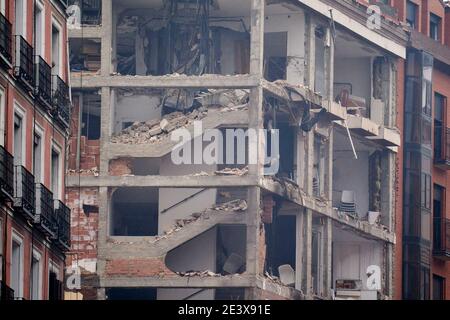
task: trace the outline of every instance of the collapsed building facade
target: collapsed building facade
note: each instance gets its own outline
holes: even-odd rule
[[[211,0],[93,1],[73,1],[80,9],[82,27],[70,30],[71,79],[74,108],[72,113],[67,198],[71,211],[72,251],[68,264],[81,269],[82,299],[387,299],[393,297],[395,228],[397,207],[396,178],[398,171],[397,152],[400,145],[397,110],[404,80],[398,69],[406,55],[407,35],[401,26],[383,16],[379,29],[367,26],[367,2],[350,3],[346,1]],[[279,149],[261,135],[247,137],[245,150],[222,149],[215,152],[233,161],[209,163],[196,159],[198,153],[205,153],[212,138],[205,136],[208,129],[266,129],[270,138],[278,131]],[[174,164],[172,154],[180,145],[171,138],[176,129],[187,129],[194,152],[182,155],[195,164]],[[236,137],[224,134],[225,145]],[[256,153],[256,162],[249,161]],[[195,126],[201,121],[201,131]]]

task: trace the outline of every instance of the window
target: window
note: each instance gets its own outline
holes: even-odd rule
[[[417,12],[418,14],[418,6],[412,2],[411,1],[407,1],[406,18],[406,23],[413,29],[417,29],[418,27],[417,20],[418,22]]]
[[[24,129],[24,120],[22,115],[17,112],[14,115],[14,137],[13,146],[14,164],[17,165],[24,165],[25,161],[25,152],[24,148],[25,144],[24,140],[25,136]]]
[[[432,14],[430,14],[430,37],[435,40],[440,40],[440,32],[441,22],[441,18],[436,15]]]
[[[433,275],[433,300],[445,300],[445,278],[435,275]]]
[[[434,114],[434,159],[441,159],[443,155],[443,145],[445,137],[444,138],[445,128],[445,112],[446,98],[438,93],[435,93]]]
[[[41,254],[33,249],[32,263],[31,268],[30,288],[31,294],[31,299],[34,300],[38,300],[42,299],[42,294],[41,296],[42,288],[42,271]]]
[[[20,237],[13,233],[12,247],[11,254],[11,279],[10,281],[11,287],[14,291],[14,297],[19,298],[23,298],[23,241]]]
[[[42,171],[43,173],[42,166],[43,162],[42,161],[42,150],[43,152],[42,143],[42,135],[35,132],[34,137],[33,159],[33,167],[35,179],[36,183],[41,183],[43,182]]]
[[[52,51],[52,74],[61,76],[61,65],[62,65],[61,61],[62,57],[61,50],[61,36],[60,27],[53,23],[52,26],[52,43],[51,41],[52,47],[51,45]]]
[[[49,294],[48,296],[49,300],[61,300],[62,298],[62,283],[59,279],[59,271],[57,267],[52,263],[50,263],[49,270]]]
[[[15,3],[15,34],[18,35],[22,35],[25,39],[26,31],[26,0],[16,0]]]
[[[442,219],[445,215],[444,214],[445,192],[445,188],[438,185],[434,185],[433,206],[433,249],[437,251],[442,250],[445,244],[443,237],[444,232],[443,228]]]
[[[325,46],[326,30],[322,27],[317,27],[315,31],[315,76],[314,80],[315,82],[314,87],[315,85],[315,91],[319,93],[325,98]]]
[[[5,108],[6,104],[5,91],[1,86],[0,89],[0,145],[4,147],[5,141]]]
[[[51,182],[53,195],[55,199],[60,199],[60,152],[53,148],[52,150],[51,159]]]
[[[35,10],[34,28],[35,46],[35,54],[37,55],[44,56],[44,46],[45,48],[44,39],[45,35],[44,31],[45,27],[44,21],[45,22],[44,6],[43,5],[40,1],[36,1]]]

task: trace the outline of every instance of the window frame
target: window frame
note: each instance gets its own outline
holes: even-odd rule
[[[5,146],[5,139],[6,125],[5,121],[6,109],[6,91],[4,87],[0,86],[0,144],[1,146]]]
[[[10,278],[12,281],[13,277],[13,270],[12,266],[13,260],[12,254],[13,256],[13,248],[14,242],[18,244],[19,244],[20,251],[19,260],[19,286],[18,290],[14,292],[14,297],[17,298],[23,298],[24,296],[24,239],[22,235],[15,230],[13,229],[12,235],[10,253],[11,251],[11,259]],[[11,280],[11,284],[12,286],[12,282]]]
[[[418,25],[419,17],[418,19],[419,6],[415,3],[409,0],[407,0],[406,7],[406,15],[405,19],[407,24],[409,24],[412,29],[416,30],[418,29]],[[414,19],[413,24],[410,23],[409,14],[409,8],[414,8]]]
[[[51,179],[50,180],[51,190],[53,194],[53,198],[56,200],[63,200],[62,196],[63,174],[62,149],[57,143],[53,141],[51,151],[50,161],[51,165],[50,170]],[[54,190],[53,179],[54,174],[53,173],[53,152],[56,152],[58,155],[58,166],[57,171],[58,175],[57,184],[57,190]]]
[[[33,263],[33,259],[37,260],[39,267],[37,284],[38,282],[38,297],[36,298],[35,299],[34,294],[33,289],[34,291],[33,282],[34,281],[33,274],[33,269],[31,270],[30,275],[30,299],[35,300],[40,300],[42,299],[43,275],[43,263],[42,254],[37,248],[33,247],[31,258]]]
[[[14,125],[14,117],[17,115],[20,119],[21,117],[21,126],[22,144],[21,157],[19,165],[26,166],[26,154],[27,148],[26,129],[26,122],[27,124],[26,112],[24,108],[16,101],[14,102],[13,123],[13,127]],[[16,153],[14,140],[15,138],[14,126],[13,128],[13,153],[12,153],[15,159],[16,159]]]
[[[35,182],[44,184],[45,178],[45,131],[40,126],[36,124],[33,137],[33,173],[35,178]],[[39,178],[37,174],[36,176],[35,159],[35,154],[34,149],[35,145],[34,138],[35,140],[35,135],[39,136],[40,140],[40,159]]]
[[[442,21],[442,17],[439,16],[433,13],[430,13],[429,20],[429,37],[434,40],[436,41],[440,41],[441,39],[441,33]],[[436,33],[435,35],[433,31],[435,25],[436,27]],[[432,28],[433,26],[433,30]]]

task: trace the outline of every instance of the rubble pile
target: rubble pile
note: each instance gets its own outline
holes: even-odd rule
[[[76,169],[71,169],[67,170],[67,173],[70,175],[80,174],[83,175],[90,175],[99,176],[99,171],[97,167],[92,168],[87,170],[85,169],[74,170]]]
[[[213,206],[213,210],[220,211],[244,211],[248,209],[247,203],[245,200],[237,199],[236,200],[230,201],[225,203],[219,204],[214,207]]]
[[[248,174],[248,167],[246,167],[241,169],[237,168],[226,168],[222,170],[215,171],[215,174],[221,176],[243,176]]]
[[[177,129],[185,126],[196,120],[200,120],[204,118],[208,112],[206,108],[194,109],[190,114],[184,114],[181,112],[174,112],[164,116],[161,120],[155,119],[144,122],[137,122],[111,138],[111,142],[114,143],[135,144],[152,143],[157,141],[167,134]]]
[[[176,272],[179,276],[186,277],[192,277],[196,276],[203,277],[219,277],[222,275],[213,272],[209,270],[204,270],[206,271],[196,271],[180,272]]]

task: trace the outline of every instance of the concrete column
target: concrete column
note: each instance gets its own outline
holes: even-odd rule
[[[259,269],[259,244],[260,210],[261,192],[259,187],[250,187],[248,193],[247,234],[247,245],[246,249],[247,253],[246,270],[247,274],[257,277]],[[251,40],[250,73],[262,78],[263,74],[264,8],[265,4],[264,0],[252,0],[251,7]],[[251,90],[250,94],[249,115],[249,129],[257,130],[263,127],[263,113],[262,109],[263,93],[262,88],[260,86]],[[256,144],[257,159],[257,163],[249,166],[249,174],[255,176],[259,177],[263,174],[264,154],[264,142],[258,134],[256,140],[249,142]],[[246,299],[255,299],[254,290],[249,289],[246,293]]]
[[[108,87],[101,87],[101,125],[100,148],[100,166],[99,170],[101,175],[108,175],[108,163],[109,163],[107,146],[110,141],[113,117],[112,102],[113,95],[111,93],[111,89]]]
[[[106,251],[105,247],[107,238],[109,233],[109,210],[108,199],[109,199],[107,187],[100,187],[98,193],[99,216],[98,229],[97,254],[97,273],[100,278],[103,276],[106,263]]]
[[[101,76],[109,76],[112,70],[111,68],[112,62],[112,42],[113,30],[112,25],[113,15],[112,4],[112,0],[102,0],[102,27],[101,52]]]
[[[324,278],[323,285],[323,293],[327,298],[331,298],[330,294],[330,290],[332,286],[332,219],[327,217],[325,220],[323,242],[323,255],[324,259],[323,266],[323,280]]]
[[[297,214],[296,219],[296,256],[295,279],[295,289],[299,290],[303,289],[302,283],[303,275],[303,267],[304,261],[303,257],[304,247],[304,218],[305,216],[303,210],[301,213]]]

